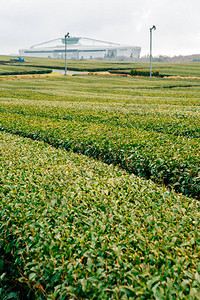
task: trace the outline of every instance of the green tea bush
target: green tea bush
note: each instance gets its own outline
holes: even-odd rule
[[[80,153],[99,159],[109,164],[119,165],[130,173],[134,173],[142,177],[149,178],[160,184],[164,184],[169,187],[188,196],[199,198],[200,192],[200,164],[199,155],[200,151],[199,84],[199,80],[178,80],[154,78],[154,80],[145,77],[135,78],[129,77],[79,76],[75,78],[71,76],[57,77],[12,81],[7,78],[1,81],[0,127],[2,131],[6,131],[34,139],[42,140],[54,146]]]
[[[5,131],[38,140],[42,140],[56,147],[61,147],[65,149],[84,154],[101,160],[109,164],[119,165],[127,171],[143,177],[150,178],[160,184],[164,184],[171,188],[186,195],[199,198],[200,192],[200,183],[199,174],[200,170],[199,157],[200,146],[198,139],[192,139],[185,137],[184,138],[166,134],[148,131],[136,128],[124,128],[109,123],[105,124],[89,122],[76,121],[75,119],[70,120],[66,120],[43,117],[32,115],[22,115],[7,113],[1,113],[0,118],[0,130]]]
[[[130,73],[131,76],[149,76],[150,74],[150,72],[149,71],[134,69],[132,69]],[[152,74],[152,76],[159,77],[160,75],[159,76],[159,71],[153,71]]]
[[[106,165],[86,157],[51,147],[44,143],[7,134],[0,133],[1,164],[0,173],[0,250],[3,254],[2,259],[0,288],[2,280],[9,279],[9,274],[5,273],[7,263],[12,269],[12,284],[26,285],[34,295],[35,299],[198,299],[200,292],[200,266],[199,262],[200,244],[200,226],[199,202],[181,195],[177,195],[163,187],[158,187],[150,181],[144,180],[128,174],[116,167]]]
[[[10,75],[21,75],[36,74],[47,74],[52,73],[52,70],[47,69],[45,70],[33,70],[35,71],[28,70],[28,67],[27,70],[21,71],[16,71],[12,72],[14,71],[6,72],[0,72],[0,76],[3,75],[1,76]]]

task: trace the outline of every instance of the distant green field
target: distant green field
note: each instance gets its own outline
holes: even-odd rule
[[[49,72],[51,70],[35,66],[28,66],[23,64],[25,63],[15,64],[17,63],[13,63],[1,64],[0,62],[0,76],[3,75],[12,75],[29,74],[40,74]]]
[[[126,73],[130,73],[130,69],[134,69],[149,70],[149,63],[127,62],[114,62],[98,61],[88,60],[90,61],[82,60],[67,60],[68,70],[83,71],[110,71],[108,70],[114,71],[114,70],[119,72],[120,70]],[[166,75],[187,76],[195,76],[200,77],[200,63],[153,63],[153,71],[159,70],[160,74]],[[47,67],[53,69],[65,69],[65,61],[62,59],[37,58],[28,58],[27,56],[24,66],[28,66]],[[0,60],[6,60],[10,59],[10,57],[0,56]],[[19,64],[14,63],[18,66]]]
[[[200,211],[199,207],[200,191],[200,79],[142,78],[110,76],[55,76],[36,78],[16,79],[8,76],[0,79],[0,157],[1,161],[0,176],[0,298],[5,299],[14,295],[21,300],[24,292],[28,299],[199,299],[200,289]],[[55,60],[41,60],[47,63]],[[33,64],[33,60],[27,63]]]

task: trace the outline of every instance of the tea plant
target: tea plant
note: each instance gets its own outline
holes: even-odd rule
[[[187,197],[173,193],[162,187],[158,187],[153,183],[128,174],[116,167],[106,165],[89,158],[59,149],[51,147],[44,143],[8,134],[0,133],[1,160],[0,179],[1,183],[0,188],[1,201],[0,206],[0,248],[4,253],[3,259],[12,269],[12,281],[27,285],[37,299],[161,299],[199,299],[200,287],[200,272],[199,255],[200,251],[199,202]],[[8,275],[3,266],[1,278],[5,280]]]
[[[0,129],[36,139],[41,139],[57,147],[62,147],[98,158],[108,163],[118,164],[128,171],[154,180],[159,183],[163,183],[193,197],[198,197],[200,188],[199,179],[199,135],[200,131],[199,110],[199,88],[198,80],[191,81],[171,80],[165,80],[157,79],[153,81],[149,79],[113,78],[104,77],[100,79],[88,77],[71,77],[65,78],[61,77],[49,79],[13,81],[3,82],[1,86]]]

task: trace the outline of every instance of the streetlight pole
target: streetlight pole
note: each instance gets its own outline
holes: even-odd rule
[[[152,31],[155,30],[156,30],[156,26],[154,24],[150,29],[150,77],[152,77]]]
[[[70,37],[69,32],[65,35],[65,75],[67,75],[67,38],[69,38]]]

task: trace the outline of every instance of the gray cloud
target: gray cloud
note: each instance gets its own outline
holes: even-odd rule
[[[154,24],[158,27],[153,36],[153,50],[154,55],[171,55],[200,53],[199,13],[200,3],[198,0],[167,0],[114,0],[55,0],[1,0],[0,21],[0,54],[16,53],[19,48],[27,47],[47,40],[63,36],[68,31],[73,35],[83,36],[127,44],[141,46],[142,48],[142,55],[149,54],[149,28]]]

